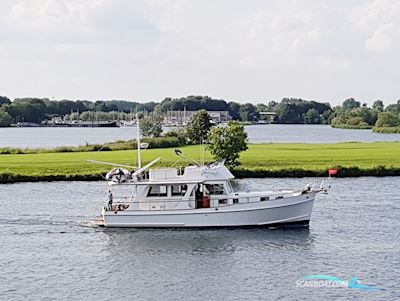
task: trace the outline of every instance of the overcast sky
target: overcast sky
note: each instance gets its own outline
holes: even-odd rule
[[[180,97],[190,95],[203,95],[241,102],[261,103],[288,97],[299,97],[337,104],[350,97],[370,104],[378,98],[388,104],[400,100],[400,1],[392,0],[359,1],[355,0],[332,1],[258,0],[153,0],[0,0],[0,94],[11,98],[29,96],[63,99],[126,99],[138,101],[161,100],[166,97]]]

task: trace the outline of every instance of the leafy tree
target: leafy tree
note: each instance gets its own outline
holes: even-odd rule
[[[379,116],[377,121],[376,124],[377,127],[393,127],[400,126],[400,118],[398,115],[388,112],[381,112],[383,113],[379,113]]]
[[[353,100],[349,100],[346,106],[338,107],[334,108],[334,112],[331,116],[331,125],[335,127],[365,128],[369,128],[375,125],[378,117],[378,111],[374,109],[369,108],[366,106],[359,106],[352,104]]]
[[[158,115],[154,115],[152,116],[144,117],[140,123],[140,127],[142,135],[145,137],[156,138],[161,136],[163,130],[162,127],[162,117]]]
[[[204,109],[208,111],[228,111],[228,104],[223,100],[217,99],[213,99],[207,96],[188,96],[178,99],[165,98],[161,103],[161,108],[162,112],[166,112],[168,110],[181,110],[181,111],[185,109],[189,111],[197,111],[201,109]]]
[[[274,119],[274,123],[295,124],[301,124],[306,123],[305,119],[304,119],[307,113],[310,109],[315,109],[319,115],[327,111],[332,111],[332,110],[329,104],[312,101],[307,101],[302,99],[288,98],[283,98],[281,103],[275,106],[277,114]],[[319,123],[321,123],[323,119],[319,118]],[[309,120],[306,121],[309,122]]]
[[[244,126],[237,121],[232,121],[225,127],[214,127],[211,131],[208,138],[208,148],[213,156],[217,160],[221,160],[226,159],[226,166],[233,168],[239,166],[240,164],[239,160],[240,156],[240,152],[248,150],[247,141],[247,134],[244,129]]]
[[[397,104],[392,104],[387,106],[385,110],[387,112],[389,112],[395,114],[400,114],[400,99],[399,101],[398,99]]]
[[[47,114],[54,114],[63,116],[64,115],[69,114],[72,112],[77,112],[81,113],[89,110],[89,104],[85,101],[76,101],[66,100],[62,100],[60,101],[52,101],[46,102],[46,110]]]
[[[276,111],[279,104],[280,103],[278,103],[274,101],[270,101],[267,106],[266,109],[266,111],[273,112],[275,112]]]
[[[45,110],[46,108],[44,103],[36,102],[37,103],[23,102],[17,102],[13,101],[10,105],[3,106],[3,108],[14,120],[16,122],[22,121],[39,123],[46,118]]]
[[[352,115],[354,116],[361,117],[363,121],[370,125],[375,125],[376,121],[377,121],[378,115],[377,111],[371,109],[367,107],[360,107],[362,108],[357,108],[352,111]]]
[[[106,112],[117,111],[118,109],[116,104],[104,101],[96,101],[93,106],[93,110],[95,111]]]
[[[7,105],[11,103],[10,99],[9,98],[4,96],[0,96],[0,106],[5,105]]]
[[[345,109],[352,109],[360,107],[361,104],[353,98],[348,98],[350,99],[347,99],[343,102],[342,107]]]
[[[256,105],[256,109],[258,113],[267,111],[268,109],[267,105],[260,103]]]
[[[12,119],[12,117],[5,111],[1,109],[0,110],[0,127],[6,127],[10,126]]]
[[[115,105],[116,111],[120,111],[128,113],[131,112],[136,112],[136,111],[138,104],[137,102],[133,102],[124,100],[112,100],[106,102],[110,105]]]
[[[321,123],[324,124],[329,124],[332,118],[331,119],[333,112],[333,111],[334,110],[330,109],[325,111],[321,114]]]
[[[193,143],[200,143],[201,141],[202,140],[207,138],[208,133],[210,130],[212,126],[211,119],[206,110],[199,110],[188,125],[187,127],[187,131],[188,139]]]
[[[241,105],[235,102],[229,102],[228,105],[228,111],[233,120],[239,120],[240,118],[240,114],[239,112]]]
[[[316,109],[312,108],[314,109],[309,109],[306,113],[304,117],[304,123],[309,124],[320,124],[321,122],[321,118],[319,113]]]
[[[384,105],[382,101],[381,100],[377,100],[373,103],[372,108],[375,110],[379,112],[383,112],[384,108]]]
[[[245,122],[248,121],[253,122],[258,120],[260,115],[259,114],[257,111],[257,109],[254,105],[250,103],[247,103],[243,105],[242,104],[239,110],[240,120]]]
[[[38,104],[44,106],[45,106],[46,101],[50,101],[49,100],[48,98],[39,98],[25,97],[23,98],[16,98],[14,101],[14,103],[21,103]]]

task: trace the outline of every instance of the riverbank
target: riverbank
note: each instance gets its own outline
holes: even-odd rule
[[[350,129],[367,130],[371,129],[374,127],[371,125],[369,125],[365,123],[361,124],[354,125],[344,124],[331,124],[332,129],[333,128],[342,129]]]
[[[79,152],[88,152],[107,151],[128,150],[137,149],[137,140],[130,140],[124,141],[120,140],[115,142],[108,142],[101,144],[88,144],[81,146],[61,146],[53,148],[14,148],[6,147],[0,148],[0,155],[15,154],[27,154],[50,153],[56,153]],[[178,147],[185,144],[179,139],[175,137],[160,137],[158,138],[146,138],[142,139],[142,143],[146,143],[148,149],[155,148],[159,148]]]
[[[328,168],[339,168],[339,177],[356,176],[400,176],[400,143],[396,142],[378,143],[348,143],[326,144],[249,144],[249,150],[241,154],[241,168],[233,171],[236,177],[285,177],[326,176]],[[99,151],[93,152],[43,153],[29,154],[14,154],[0,155],[0,183],[7,183],[33,181],[47,181],[98,180],[102,179],[105,173],[110,170],[110,166],[90,163],[85,160],[96,160],[136,166],[136,150],[121,150],[104,152]],[[169,167],[178,159],[174,152],[174,148],[164,148],[162,149],[149,149],[142,151],[143,163],[149,162],[155,158],[163,157],[158,166]],[[198,159],[200,152],[198,145],[179,147],[188,158]],[[210,163],[213,157],[206,151],[205,160]],[[182,162],[184,166],[190,162]]]
[[[396,126],[398,127],[375,127],[373,128],[373,132],[377,133],[390,134],[400,134],[400,126]]]

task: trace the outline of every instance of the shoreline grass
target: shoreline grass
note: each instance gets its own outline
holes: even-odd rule
[[[52,148],[16,148],[6,147],[0,148],[0,155],[15,154],[28,154],[51,153],[81,152],[109,151],[126,150],[131,150],[137,148],[137,144],[136,140],[119,140],[114,142],[107,142],[103,144],[89,144],[78,146],[60,146]],[[177,147],[183,144],[178,138],[174,137],[161,137],[157,138],[145,138],[141,141],[148,143],[148,148],[158,148]]]
[[[373,128],[373,132],[377,133],[390,134],[400,134],[400,126],[396,126],[398,127],[375,127]]]
[[[243,153],[240,160],[242,164],[238,169],[232,172],[238,177],[285,177],[326,176],[329,168],[339,168],[339,177],[354,176],[400,176],[400,142],[375,142],[373,143],[304,144],[293,143],[285,144],[249,144],[249,150]],[[89,159],[136,166],[136,150],[117,150],[107,152],[75,152],[55,153],[9,154],[0,155],[0,183],[7,183],[33,181],[101,180],[103,175],[110,170],[110,166],[94,164],[85,161]],[[157,148],[144,150],[142,154],[143,162],[147,163],[157,157],[162,157],[161,162],[156,166],[169,167],[178,159],[172,148]],[[191,145],[179,147],[188,158],[198,159],[200,155],[200,149],[198,145]],[[214,161],[207,151],[205,159],[208,163]],[[190,162],[182,162],[185,166]]]
[[[331,124],[332,129],[333,128],[342,129],[354,129],[365,130],[369,130],[373,128],[373,126],[372,125],[364,124],[358,125],[340,124]]]

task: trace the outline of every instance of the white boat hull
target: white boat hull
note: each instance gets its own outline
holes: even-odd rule
[[[315,196],[315,192],[311,191],[301,195],[272,200],[237,204],[215,208],[194,209],[182,210],[148,211],[140,210],[110,211],[103,211],[103,222],[105,227],[125,227],[146,228],[213,227],[242,227],[271,226],[289,224],[308,224],[310,219]]]

